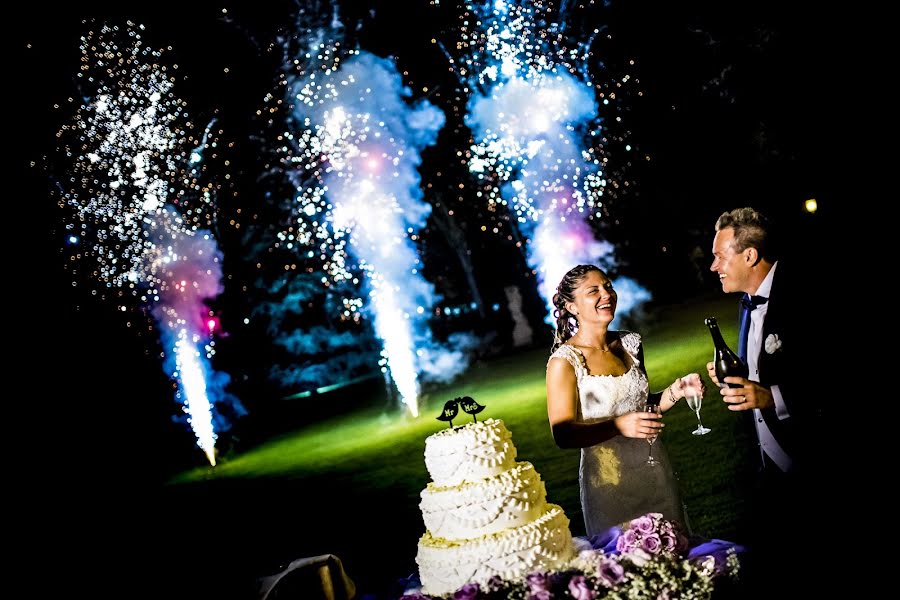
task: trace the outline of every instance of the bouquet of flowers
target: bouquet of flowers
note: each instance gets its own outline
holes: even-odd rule
[[[639,549],[651,555],[664,554],[683,554],[688,547],[688,540],[677,523],[662,518],[662,513],[649,513],[631,521],[629,525],[616,541],[616,549],[619,553],[626,554],[632,553]]]
[[[712,540],[690,547],[688,540],[677,523],[663,518],[660,513],[649,513],[629,522],[624,530],[617,527],[588,541],[581,540],[586,546],[565,570],[546,573],[532,573],[520,580],[506,580],[496,577],[483,584],[469,582],[447,597],[456,600],[556,600],[560,599],[593,600],[600,598],[615,600],[647,598],[690,600],[707,600],[711,597],[717,577],[737,577],[739,565],[736,553],[743,548],[720,540]],[[415,593],[403,596],[400,600],[435,600],[432,596]]]

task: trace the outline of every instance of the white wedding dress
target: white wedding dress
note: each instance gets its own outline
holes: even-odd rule
[[[661,463],[656,466],[646,465],[650,446],[646,439],[626,438],[620,434],[611,439],[596,445],[582,449],[579,476],[581,500],[587,535],[590,536],[649,512],[658,512],[687,526],[676,478],[661,440],[657,439],[653,446],[653,456]],[[641,409],[648,397],[649,387],[647,378],[638,358],[641,342],[640,334],[622,331],[619,338],[631,361],[631,368],[624,375],[590,375],[584,357],[578,349],[569,345],[561,345],[550,358],[565,358],[573,367],[577,376],[579,399],[577,419],[584,423],[618,416]]]

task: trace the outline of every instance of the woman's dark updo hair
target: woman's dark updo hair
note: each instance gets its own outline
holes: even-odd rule
[[[592,270],[606,275],[598,266],[583,264],[575,267],[568,271],[557,286],[557,291],[552,298],[554,307],[553,315],[557,324],[554,340],[551,352],[553,352],[574,335],[573,328],[577,321],[575,317],[566,307],[566,303],[574,301],[574,291]]]

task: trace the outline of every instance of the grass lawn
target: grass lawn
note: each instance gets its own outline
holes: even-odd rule
[[[218,596],[231,593],[238,598],[252,585],[252,579],[276,571],[278,566],[300,557],[328,553],[337,554],[362,592],[382,592],[389,583],[414,571],[417,538],[425,531],[418,507],[419,493],[429,480],[423,461],[424,438],[447,425],[434,419],[447,399],[468,394],[487,407],[478,417],[503,419],[512,433],[519,459],[532,462],[546,483],[548,499],[566,509],[574,536],[585,534],[578,499],[578,450],[559,450],[552,441],[547,421],[544,376],[548,350],[541,348],[475,364],[461,379],[424,397],[419,419],[364,410],[298,429],[240,455],[223,458],[215,469],[198,469],[180,474],[163,491],[164,503],[198,515],[192,525],[182,519],[184,544],[210,543],[193,584]],[[748,458],[746,438],[737,416],[724,409],[715,387],[709,382],[701,418],[713,432],[701,437],[689,433],[697,426],[694,414],[682,402],[666,415],[666,429],[662,437],[677,471],[694,533],[738,541],[745,512],[740,492]],[[727,340],[733,343],[736,335],[735,299],[720,296],[660,310],[642,330],[651,390],[661,390],[677,376],[694,370],[705,376],[705,364],[712,356],[712,343],[702,318],[717,315]],[[174,560],[169,569],[185,568]],[[472,417],[461,415],[457,425]]]

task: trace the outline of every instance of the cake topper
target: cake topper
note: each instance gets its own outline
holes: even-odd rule
[[[461,408],[464,412],[473,416],[474,422],[477,422],[477,417],[474,416],[486,407],[478,404],[472,397],[465,396],[457,399]]]
[[[437,420],[448,421],[451,428],[453,428],[452,419],[455,418],[459,410],[458,402],[459,398],[458,398],[445,402],[441,415],[437,417]]]
[[[461,407],[464,413],[472,414],[474,422],[477,422],[477,418],[475,415],[483,410],[485,406],[479,404],[472,398],[468,396],[454,398],[446,402],[442,410],[441,415],[436,418],[437,420],[448,421],[451,428],[453,428],[452,419],[456,418]]]

